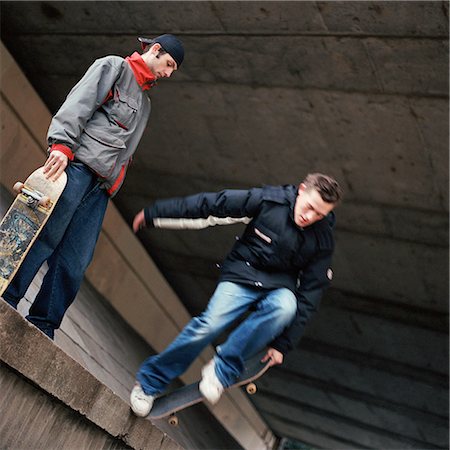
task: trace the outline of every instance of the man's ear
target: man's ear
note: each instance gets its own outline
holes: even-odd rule
[[[155,45],[154,43],[150,49],[150,52],[156,55],[162,47],[161,46],[159,43],[155,43]]]
[[[303,183],[302,182],[299,186],[298,191],[299,194],[303,192],[307,189],[307,186]]]

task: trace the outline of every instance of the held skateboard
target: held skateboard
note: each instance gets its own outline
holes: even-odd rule
[[[55,182],[45,178],[42,167],[33,172],[24,183],[18,182],[14,185],[14,191],[18,194],[0,223],[0,296],[1,296],[18,270],[26,256],[51,214],[67,182],[67,176],[64,171]]]
[[[179,411],[206,400],[199,391],[199,382],[196,382],[182,387],[174,391],[157,398],[149,415],[148,418],[153,419],[161,419],[167,416],[169,424],[174,426],[178,425],[178,419],[175,414]],[[263,350],[250,359],[244,362],[244,369],[241,375],[234,384],[225,389],[239,386],[246,385],[246,391],[253,396],[257,389],[254,381],[260,377],[268,370],[269,366],[270,360],[263,364],[261,360],[267,351]]]

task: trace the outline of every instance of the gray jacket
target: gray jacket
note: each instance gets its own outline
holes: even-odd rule
[[[112,196],[117,192],[123,182],[126,170],[141,138],[149,117],[151,108],[150,100],[137,81],[129,63],[119,56],[108,56],[96,60],[70,92],[62,106],[53,118],[47,136],[49,146],[55,148],[55,144],[67,147],[73,154],[74,158],[90,167],[101,179],[103,188]]]

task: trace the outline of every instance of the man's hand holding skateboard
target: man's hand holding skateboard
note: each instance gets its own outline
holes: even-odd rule
[[[56,181],[64,171],[68,164],[68,157],[63,153],[57,150],[53,150],[50,154],[44,166],[44,173],[47,179],[52,179],[52,181]]]
[[[261,360],[262,363],[266,363],[269,359],[270,360],[269,365],[269,367],[282,364],[283,360],[283,354],[277,350],[273,348],[269,348],[266,354]]]

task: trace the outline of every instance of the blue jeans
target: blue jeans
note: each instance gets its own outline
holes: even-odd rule
[[[73,301],[80,287],[85,271],[91,260],[100,231],[109,198],[106,192],[99,187],[98,177],[82,163],[70,163],[66,170],[68,178],[67,184],[50,218],[3,296],[8,303],[15,307],[25,294],[34,277],[43,263],[47,261],[49,267],[37,296],[30,309],[27,319],[39,328],[53,340],[55,330],[59,327],[66,311]]]
[[[145,360],[137,374],[137,379],[147,395],[155,395],[161,393],[172,380],[184,372],[205,347],[215,339],[252,306],[256,309],[231,333],[225,343],[217,347],[217,353],[215,357],[215,368],[217,377],[224,387],[230,386],[243,370],[244,361],[252,356],[274,340],[292,321],[296,314],[297,304],[295,295],[286,288],[264,290],[241,284],[229,282],[221,282],[217,287],[205,311],[199,316],[192,319],[174,341],[161,353]]]

